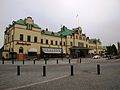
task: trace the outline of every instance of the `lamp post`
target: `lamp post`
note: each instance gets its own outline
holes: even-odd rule
[[[62,40],[62,35],[63,37],[62,32],[64,28],[64,27],[65,26],[61,27],[61,58],[63,61],[63,51]]]

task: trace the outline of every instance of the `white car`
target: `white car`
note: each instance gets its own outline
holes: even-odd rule
[[[100,55],[97,55],[93,56],[93,59],[100,59],[102,57]]]

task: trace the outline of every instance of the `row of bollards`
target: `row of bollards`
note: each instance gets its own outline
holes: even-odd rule
[[[24,65],[25,64],[25,60],[22,60],[22,64]],[[59,60],[57,58],[56,63],[59,64]],[[36,60],[33,60],[33,64],[36,64]],[[44,62],[46,65],[48,61],[46,60],[44,60]],[[15,60],[11,60],[12,62],[12,64],[14,64]],[[3,58],[2,63],[3,64],[5,64],[4,60],[5,61]],[[71,59],[69,59],[69,65],[71,63]],[[79,62],[81,63],[81,57]]]
[[[70,67],[71,72],[71,76],[74,76],[74,68],[72,64]],[[101,65],[97,64],[97,75],[100,75],[100,66]],[[46,66],[43,66],[43,77],[47,76],[46,75]],[[17,75],[20,76],[20,66],[17,66]]]
[[[46,75],[46,66],[43,66],[43,77],[47,76]],[[20,66],[18,64],[17,69],[17,76],[20,76]],[[73,65],[71,65],[71,76],[75,75],[74,74],[73,69]]]

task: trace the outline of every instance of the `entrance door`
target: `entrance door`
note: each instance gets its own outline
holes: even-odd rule
[[[19,53],[18,58],[20,60],[24,60],[24,56],[23,53]]]
[[[18,59],[20,60],[24,60],[23,47],[20,47],[19,50]]]

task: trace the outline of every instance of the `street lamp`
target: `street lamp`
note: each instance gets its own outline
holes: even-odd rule
[[[63,37],[62,32],[64,28],[64,27],[65,26],[61,27],[61,58],[63,61],[63,51],[62,40],[62,35]]]

